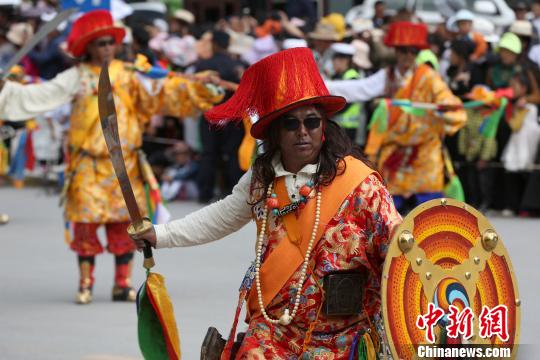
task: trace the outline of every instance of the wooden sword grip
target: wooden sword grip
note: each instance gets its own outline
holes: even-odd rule
[[[129,225],[127,231],[130,236],[134,236],[141,235],[148,231],[152,229],[153,225],[149,218],[144,218],[140,221],[136,222]],[[143,267],[148,270],[155,266],[155,262],[153,258],[153,254],[151,246],[149,242],[145,240],[145,246],[143,249],[144,259],[143,263]]]

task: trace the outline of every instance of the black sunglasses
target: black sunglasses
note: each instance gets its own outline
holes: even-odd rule
[[[295,131],[299,129],[301,123],[299,119],[295,118],[284,118],[282,121],[282,126],[285,130],[290,131]],[[313,130],[319,128],[321,124],[321,118],[317,117],[309,117],[305,119],[304,119],[303,123],[306,129],[311,130]]]
[[[111,46],[115,45],[115,40],[113,39],[109,39],[111,40],[100,40],[95,42],[96,46],[98,47],[102,47]]]

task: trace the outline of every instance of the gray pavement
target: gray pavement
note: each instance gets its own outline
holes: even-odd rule
[[[0,212],[9,212],[11,223],[0,227],[0,359],[14,360],[39,359],[127,360],[141,358],[137,342],[135,304],[111,303],[110,294],[113,283],[113,256],[106,254],[97,258],[94,298],[92,305],[78,306],[73,303],[78,280],[75,256],[63,241],[62,213],[55,196],[47,196],[39,187],[20,190],[0,188]],[[208,325],[216,326],[224,336],[228,333],[233,317],[237,299],[237,289],[254,251],[254,225],[250,224],[237,233],[217,242],[199,247],[155,251],[157,265],[154,270],[165,276],[168,291],[172,298],[181,339],[183,359],[198,359],[200,346]],[[540,295],[540,220],[510,219],[490,219],[502,236],[513,261],[514,269],[517,275],[522,306],[521,344],[540,344],[537,335],[540,331],[540,310],[535,304]],[[180,217],[201,207],[192,203],[172,203],[169,207],[174,217]],[[142,256],[137,254],[133,282],[138,285],[143,282]],[[527,347],[519,355],[520,359],[540,358],[539,352]]]

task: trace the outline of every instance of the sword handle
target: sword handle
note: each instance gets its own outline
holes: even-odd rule
[[[155,264],[155,262],[153,258],[153,254],[151,246],[149,242],[145,240],[145,246],[143,249],[144,260],[143,263],[143,267],[148,270],[152,268]]]
[[[131,236],[139,235],[144,233],[151,229],[152,229],[153,225],[149,218],[144,218],[141,220],[136,222],[129,225],[127,231]],[[145,246],[143,249],[144,259],[143,263],[143,267],[148,270],[155,266],[155,262],[153,258],[153,254],[151,246],[149,242],[145,241]]]

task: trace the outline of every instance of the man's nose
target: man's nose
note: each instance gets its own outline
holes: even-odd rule
[[[305,126],[303,122],[300,122],[297,132],[298,135],[306,135],[308,134],[308,130]]]

